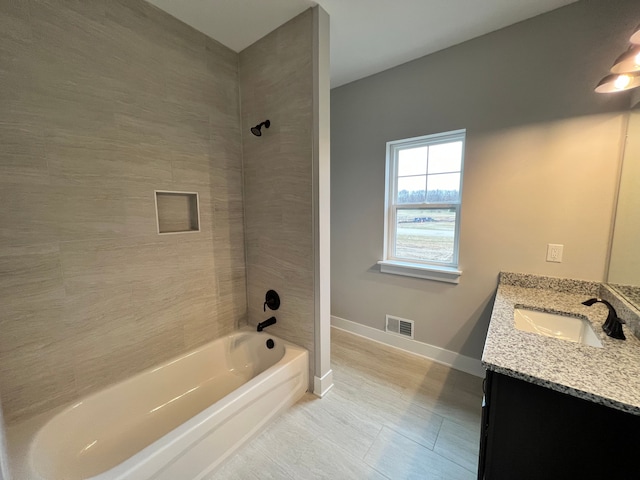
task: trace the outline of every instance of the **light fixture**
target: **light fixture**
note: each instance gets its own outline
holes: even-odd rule
[[[610,70],[612,74],[605,77],[600,81],[594,91],[600,93],[613,93],[632,89],[640,87],[640,25],[638,25],[631,36],[630,41],[632,44],[627,51],[620,55],[616,60]]]
[[[614,74],[606,76],[600,81],[595,89],[596,92],[601,93],[612,93],[632,89],[640,86],[640,73],[626,73],[624,74]]]
[[[616,74],[620,74],[640,71],[640,46],[633,46],[617,58],[611,70],[612,73]]]
[[[630,39],[630,42],[637,45],[640,45],[640,25],[637,26],[635,30]]]

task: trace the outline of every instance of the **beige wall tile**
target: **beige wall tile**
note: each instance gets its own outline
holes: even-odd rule
[[[36,346],[30,345],[12,351],[10,355],[0,361],[0,389],[2,393],[3,412],[8,423],[19,420],[36,412],[47,410],[53,406],[63,404],[71,401],[78,396],[75,388],[74,363],[72,352],[73,343],[66,341],[62,341],[43,346]]]
[[[3,147],[3,153],[0,157],[0,177],[3,183],[23,183],[32,184],[49,182],[49,174],[45,154],[44,141],[44,131],[27,123],[1,122],[0,127],[0,143]]]
[[[242,102],[242,125],[247,266],[247,291],[249,323],[254,325],[273,314],[279,322],[269,329],[275,334],[310,349],[313,360],[314,308],[311,184],[312,134],[312,13],[309,9],[240,53],[239,60],[240,86]],[[275,289],[280,295],[282,303],[277,312],[263,312],[264,295],[268,289]],[[267,119],[271,121],[270,129],[263,129],[263,136],[255,137],[249,133],[249,128]],[[315,369],[310,365],[311,380]]]
[[[59,250],[57,244],[42,244],[44,245],[7,247],[2,250],[0,257],[0,295],[5,300],[2,305],[9,305],[26,301],[44,301],[62,298],[63,290],[61,286],[62,274],[59,259]],[[21,292],[19,296],[12,295],[17,291]]]
[[[4,309],[0,322],[0,387],[5,415],[11,423],[70,401],[226,333],[247,321],[246,304],[238,70],[238,55],[143,1],[79,2],[52,1],[3,2],[0,6],[0,142],[5,146],[0,153],[0,301]],[[201,204],[201,232],[182,235],[157,236],[153,190],[198,191]]]
[[[142,370],[153,366],[184,351],[184,344],[181,326],[172,321],[162,321],[158,316],[154,316],[152,321],[138,321],[132,319],[117,326],[105,323],[90,336],[74,343],[74,372],[77,391],[81,395],[103,387],[111,383],[122,380]],[[142,350],[145,354],[141,355]]]
[[[4,309],[0,347],[0,388],[7,420],[14,422],[72,400],[233,330],[252,317],[252,323],[262,320],[264,291],[276,287],[284,301],[275,333],[313,350],[313,301],[311,197],[311,12],[306,12],[239,55],[142,1],[74,2],[52,1],[1,5],[0,74],[0,138],[7,146],[0,155],[0,296]],[[199,192],[201,233],[157,237],[153,189]],[[249,127],[269,116],[274,126],[260,140],[246,134]],[[246,285],[245,240],[255,276]],[[240,90],[247,105],[240,120]],[[246,153],[243,179],[241,148]]]

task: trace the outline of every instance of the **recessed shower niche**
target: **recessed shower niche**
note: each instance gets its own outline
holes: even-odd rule
[[[155,194],[156,216],[157,220],[158,234],[194,233],[200,231],[199,199],[197,192],[162,191],[156,189]]]

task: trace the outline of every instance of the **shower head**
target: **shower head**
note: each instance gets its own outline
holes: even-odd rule
[[[256,136],[261,136],[262,134],[261,130],[262,126],[265,126],[265,128],[269,128],[270,126],[270,120],[267,119],[267,120],[250,129],[251,133],[255,135]]]

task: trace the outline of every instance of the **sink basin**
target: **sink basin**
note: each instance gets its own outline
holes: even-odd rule
[[[585,319],[558,314],[543,312],[522,308],[515,308],[514,313],[514,317],[515,327],[520,330],[545,336],[592,346],[602,348],[602,344],[600,340],[594,332],[589,321]]]

